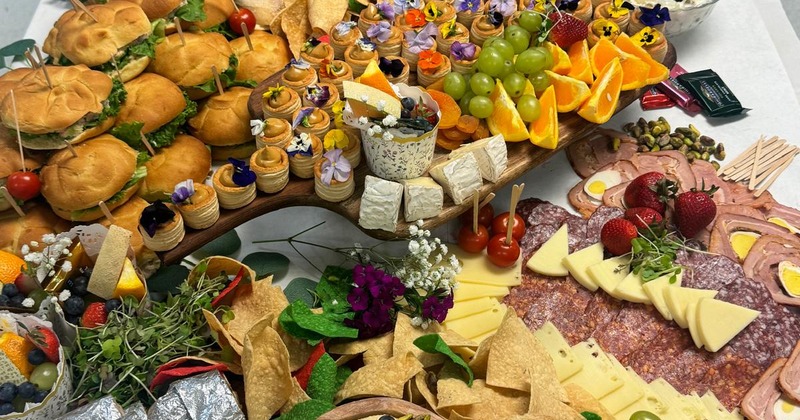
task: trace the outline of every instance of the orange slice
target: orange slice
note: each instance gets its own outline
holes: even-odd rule
[[[4,284],[13,284],[15,280],[21,272],[22,268],[26,265],[25,261],[13,254],[5,251],[0,251],[0,281]]]
[[[461,110],[457,102],[449,95],[443,92],[432,90],[428,90],[428,93],[439,106],[441,113],[441,117],[439,125],[440,130],[455,127],[461,114]]]
[[[557,107],[557,111],[561,113],[570,112],[575,110],[591,95],[591,91],[586,83],[568,76],[560,75],[546,69],[546,73],[550,80],[552,88],[554,86]]]
[[[607,64],[615,58],[619,59],[623,74],[622,91],[631,90],[643,87],[647,85],[651,66],[643,60],[631,54],[625,52],[616,47],[608,38],[601,37],[595,46],[589,50],[589,59],[593,74],[599,78],[600,74]]]
[[[567,75],[571,71],[572,65],[570,58],[565,50],[564,50],[556,44],[547,41],[543,43],[543,46],[549,50],[553,57],[554,62],[553,66],[550,70],[556,73],[563,75]]]
[[[384,74],[380,69],[377,61],[370,61],[370,62],[364,72],[360,77],[360,83],[382,91],[398,99],[399,99]]]
[[[648,85],[655,84],[667,79],[669,76],[669,69],[659,62],[652,58],[652,56],[644,49],[636,43],[625,33],[621,33],[615,42],[615,46],[622,51],[635,56],[641,59],[651,66],[648,75],[646,83]]]
[[[611,62],[606,65],[591,88],[591,95],[587,101],[578,109],[577,113],[586,120],[598,124],[602,124],[610,120],[616,110],[623,81],[623,70],[619,58],[614,57]]]
[[[529,127],[530,133],[530,140],[533,144],[546,149],[555,149],[558,143],[559,137],[558,117],[557,110],[555,87],[551,84],[542,94],[539,100],[541,108],[541,113],[539,117],[536,121],[531,122]]]
[[[567,73],[568,76],[580,80],[590,86],[593,82],[593,75],[590,63],[589,62],[589,53],[588,42],[584,39],[583,41],[574,43],[568,49],[567,54],[570,60],[572,66],[571,70]]]
[[[502,134],[506,142],[518,142],[529,138],[529,134],[525,123],[520,116],[513,101],[504,88],[502,82],[498,79],[492,92],[488,97],[493,103],[494,108],[492,113],[486,120],[490,132],[494,135]]]

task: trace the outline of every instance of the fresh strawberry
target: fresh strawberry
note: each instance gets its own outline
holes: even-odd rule
[[[690,191],[679,194],[675,201],[675,223],[678,230],[685,238],[692,238],[712,222],[716,216],[716,205],[712,199],[713,194],[719,187],[713,186],[708,190],[702,189],[698,191],[695,187]]]
[[[622,255],[631,251],[632,246],[631,241],[638,236],[638,232],[637,228],[631,221],[621,218],[616,218],[610,220],[603,225],[601,232],[601,241],[604,247],[612,254],[616,256]]]
[[[52,330],[41,326],[37,326],[32,329],[27,331],[26,337],[30,341],[38,348],[44,352],[48,360],[54,363],[59,363],[59,340]]]
[[[557,12],[553,12],[547,17],[554,23],[549,33],[548,39],[563,48],[567,48],[574,43],[581,41],[587,37],[588,33],[588,24],[570,14]]]
[[[673,182],[667,179],[664,174],[657,172],[648,172],[637,177],[627,186],[624,195],[625,204],[628,208],[641,207],[647,207],[655,210],[662,215],[666,212],[666,202],[673,197],[677,189],[677,185]]]
[[[651,225],[660,223],[663,219],[661,215],[654,209],[647,207],[633,207],[635,208],[630,208],[625,211],[624,218],[632,222],[638,229],[646,229]]]
[[[321,341],[313,350],[304,366],[303,366],[292,374],[297,381],[299,385],[305,390],[311,375],[313,368],[317,361],[326,353],[324,345]]]
[[[107,313],[105,309],[105,304],[100,302],[92,302],[85,310],[81,319],[81,325],[85,328],[94,328],[103,325],[107,322]]]

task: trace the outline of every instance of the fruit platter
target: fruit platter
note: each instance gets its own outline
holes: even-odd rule
[[[682,65],[699,70],[692,36],[710,12],[715,1],[648,3],[615,0],[67,0],[55,5],[41,35],[0,48],[14,68],[0,75],[0,419],[793,419],[800,412],[800,211],[776,186],[784,185],[799,149],[782,129],[753,124],[767,130],[759,139],[746,126],[753,90],[721,70],[688,71],[677,62],[684,47],[693,54]],[[341,219],[330,227],[324,211]]]

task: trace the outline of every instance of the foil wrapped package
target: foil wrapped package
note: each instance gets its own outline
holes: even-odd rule
[[[136,403],[126,408],[124,415],[119,420],[149,420],[145,409],[141,403]]]
[[[663,93],[680,107],[691,113],[700,113],[702,109],[695,98],[691,94],[676,78],[688,72],[678,64],[675,64],[670,70],[669,78],[658,84],[655,88]]]
[[[116,403],[113,397],[107,396],[80,407],[58,418],[57,420],[93,420],[97,419],[112,420],[118,420],[122,418],[124,411],[122,407]]]
[[[217,371],[213,370],[202,374],[174,382],[165,395],[158,399],[148,412],[148,419],[169,420],[213,420],[217,419],[236,420],[245,420],[245,417],[232,390],[223,375]]]

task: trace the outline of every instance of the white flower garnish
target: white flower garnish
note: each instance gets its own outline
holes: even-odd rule
[[[59,294],[58,300],[59,298],[59,301],[64,302],[71,297],[71,293],[69,290],[65,289]]]

